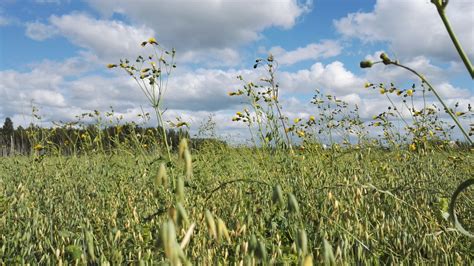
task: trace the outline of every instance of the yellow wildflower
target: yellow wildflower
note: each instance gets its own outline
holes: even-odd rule
[[[417,148],[415,143],[413,143],[409,145],[409,150],[414,151],[416,151]]]
[[[34,150],[39,151],[40,151],[44,148],[41,144],[37,144],[34,146]]]
[[[380,91],[381,94],[385,94],[386,92],[387,91],[383,88],[381,88]]]
[[[115,64],[108,64],[107,67],[107,68],[111,69],[112,68],[114,68],[118,66]]]
[[[149,38],[148,41],[148,43],[153,44],[158,44],[155,38],[151,37],[153,38]]]
[[[309,118],[310,121],[315,121],[315,116],[311,115]]]
[[[406,91],[406,93],[408,96],[412,96],[414,91],[411,89],[410,89]]]

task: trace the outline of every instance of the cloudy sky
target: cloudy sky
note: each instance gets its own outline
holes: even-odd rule
[[[284,111],[290,118],[309,116],[316,109],[309,104],[315,89],[336,95],[352,104],[359,104],[363,118],[368,118],[382,110],[388,103],[381,95],[363,88],[365,82],[394,82],[402,87],[417,81],[408,72],[381,65],[368,70],[359,69],[360,59],[376,57],[382,51],[425,74],[451,105],[458,101],[463,105],[474,102],[473,83],[459,58],[433,5],[427,0],[171,0],[2,0],[0,4],[0,122],[10,116],[16,125],[29,125],[32,103],[39,108],[45,124],[55,121],[71,121],[76,115],[93,110],[107,111],[112,105],[116,113],[134,121],[142,110],[149,110],[145,97],[127,74],[118,69],[110,70],[105,67],[109,63],[116,63],[121,58],[133,58],[147,52],[139,43],[153,36],[165,47],[177,49],[177,67],[170,79],[165,97],[168,120],[180,115],[195,130],[206,117],[213,113],[219,133],[239,132],[242,126],[230,121],[234,113],[242,108],[241,100],[226,94],[243,86],[236,76],[241,75],[248,80],[258,80],[262,73],[253,69],[254,60],[272,52],[279,64],[277,78],[280,84]],[[471,0],[450,1],[447,11],[453,27],[470,58],[474,61],[474,5]]]

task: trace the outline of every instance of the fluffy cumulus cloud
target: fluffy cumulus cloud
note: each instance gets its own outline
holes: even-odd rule
[[[80,58],[72,58],[61,62],[47,61],[32,65],[29,72],[7,71],[0,71],[0,92],[3,96],[0,100],[0,117],[12,117],[16,125],[27,125],[32,119],[24,119],[31,111],[31,102],[39,107],[45,121],[65,121],[74,120],[76,115],[93,110],[106,111],[111,105],[118,115],[123,115],[126,121],[138,121],[138,115],[143,111],[153,113],[151,108],[133,80],[124,73],[118,72],[107,77],[87,72],[91,68],[84,67]],[[218,134],[246,139],[244,124],[232,123],[231,119],[235,112],[242,109],[245,102],[241,97],[228,97],[228,92],[241,88],[243,84],[235,77],[241,75],[249,81],[258,81],[264,73],[253,69],[236,69],[222,70],[214,68],[204,69],[178,71],[171,77],[165,97],[166,119],[172,120],[179,116],[184,120],[190,122],[193,134],[197,132],[198,125],[206,120],[210,114],[215,114]],[[308,116],[317,110],[309,103],[315,88],[320,89],[350,103],[359,105],[361,117],[368,119],[386,109],[389,104],[384,95],[362,88],[370,73],[365,73],[359,76],[346,69],[343,63],[336,61],[328,64],[316,63],[309,68],[293,72],[280,71],[277,76],[281,90],[284,113],[291,118]],[[439,90],[443,96],[447,97],[450,104],[460,102],[462,106],[474,100],[468,90],[456,87],[445,81],[438,84]],[[431,97],[429,102],[436,102]],[[416,103],[421,106],[422,102]]]
[[[338,42],[331,40],[325,40],[319,43],[311,43],[304,47],[300,47],[296,49],[291,51],[287,51],[279,46],[272,47],[269,51],[271,53],[277,58],[279,63],[283,65],[291,65],[302,61],[333,57],[339,55],[341,52],[342,48]]]
[[[335,28],[343,35],[347,37],[360,39],[365,42],[380,41],[389,42],[391,48],[399,57],[407,58],[419,55],[432,56],[442,60],[460,60],[458,55],[440,18],[434,5],[428,1],[418,0],[414,1],[398,0],[377,0],[373,11],[352,13],[341,19],[334,21]],[[454,30],[468,55],[474,58],[474,32],[471,27],[474,23],[474,6],[471,0],[460,0],[458,1],[450,1],[446,11]]]
[[[102,20],[93,18],[88,15],[79,13],[74,13],[66,15],[50,17],[50,24],[55,27],[58,31],[76,45],[94,52],[99,58],[113,59],[117,60],[117,57],[126,56],[126,55],[135,56],[140,53],[140,43],[145,40],[154,35],[154,31],[146,26],[135,27],[119,21],[111,20]]]
[[[365,79],[357,76],[345,68],[343,63],[339,61],[335,61],[326,65],[318,62],[314,64],[308,69],[304,69],[293,73],[291,72],[285,72],[281,73],[281,82],[282,88],[286,88],[294,92],[301,92],[306,93],[314,91],[314,89],[322,89],[330,93],[334,93],[338,95],[346,95],[358,90],[363,86]]]
[[[286,29],[293,27],[301,15],[308,11],[311,5],[311,1],[283,0],[276,1],[270,0],[252,1],[254,0],[230,1],[209,0],[195,1],[173,0],[139,0],[135,1],[121,0],[108,0],[98,1],[88,0],[89,5],[108,17],[116,12],[122,14],[139,24],[146,24],[155,30],[159,34],[158,38],[163,42],[178,48],[188,49],[205,48],[226,48],[256,40],[260,37],[260,31],[270,27],[280,27]]]
[[[66,37],[73,44],[86,50],[95,55],[104,62],[124,57],[134,57],[143,52],[138,44],[154,35],[160,43],[169,48],[173,47],[177,49],[177,61],[184,63],[203,64],[210,67],[223,66],[234,66],[240,63],[241,56],[238,51],[241,45],[260,39],[262,31],[271,27],[286,29],[293,27],[302,16],[310,10],[312,1],[291,0],[275,1],[268,0],[258,1],[218,1],[214,0],[196,1],[158,1],[150,0],[128,1],[123,0],[115,1],[88,1],[89,5],[94,9],[103,14],[103,18],[95,18],[88,14],[75,12],[62,15],[53,15],[43,22],[35,21],[26,23],[26,35],[34,40],[41,41],[58,35]],[[328,43],[307,47],[290,56],[305,57],[318,57],[317,53],[321,53],[323,57],[334,52]],[[114,14],[120,14],[127,18],[127,23],[109,17]],[[42,3],[57,1],[42,1]],[[303,53],[309,55],[297,55]]]

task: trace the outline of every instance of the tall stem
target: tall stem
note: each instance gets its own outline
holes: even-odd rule
[[[163,122],[162,114],[159,108],[160,107],[155,107],[155,112],[158,119],[158,124],[161,128],[162,130],[163,138],[166,148],[169,162],[170,160],[171,162],[171,157],[170,148],[168,143],[166,130],[165,126]]]
[[[474,79],[474,69],[469,59],[465,53],[455,34],[452,29],[448,19],[445,13],[445,9],[446,5],[441,5],[443,6],[436,5],[437,9],[438,12],[445,26],[452,41],[467,69],[470,74],[472,79]]]
[[[392,64],[405,69],[411,72],[420,78],[424,83],[428,85],[428,86],[435,95],[446,111],[450,116],[462,132],[465,137],[472,146],[474,144],[468,134],[464,129],[457,118],[453,113],[449,107],[447,106],[434,88],[424,77],[414,70],[410,68],[400,64],[396,62],[391,62],[391,65]]]
[[[292,144],[289,137],[282,112],[279,106],[278,98],[278,94],[276,86],[274,80],[274,74],[272,70],[270,70],[272,91],[275,103],[278,114],[282,125],[284,134],[286,138],[288,146],[292,155],[294,152],[292,146]]]

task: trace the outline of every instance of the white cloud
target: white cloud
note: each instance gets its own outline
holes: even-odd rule
[[[42,41],[52,37],[57,34],[57,29],[54,27],[50,25],[45,24],[38,22],[34,22],[30,23],[26,23],[26,35],[30,38],[37,41]]]
[[[49,19],[52,26],[56,27],[58,31],[76,45],[80,47],[88,49],[100,58],[104,58],[110,60],[115,60],[124,56],[137,56],[140,51],[140,43],[155,35],[154,31],[146,26],[142,26],[136,27],[124,24],[123,22],[102,20],[95,19],[85,14],[77,13],[60,16],[53,16]]]
[[[55,107],[65,107],[66,105],[64,97],[59,92],[48,90],[44,90],[40,89],[38,90],[34,90],[30,93],[29,98],[30,96],[32,100],[33,98],[37,104]]]
[[[123,114],[127,121],[137,121],[142,106],[146,112],[152,112],[146,99],[132,79],[118,69],[109,76],[103,76],[89,73],[96,65],[82,65],[89,58],[71,58],[60,62],[48,61],[30,65],[31,71],[25,72],[11,71],[0,71],[0,112],[0,119],[7,116],[19,119],[30,113],[31,99],[39,107],[45,121],[69,121],[81,113],[93,110],[106,111],[112,105],[117,114]],[[241,82],[236,77],[241,74],[248,81],[258,81],[264,73],[262,69],[231,69],[227,70],[211,69],[183,70],[177,69],[171,77],[164,101],[167,110],[165,116],[167,120],[180,116],[185,120],[190,122],[193,130],[211,113],[215,113],[219,133],[246,136],[245,126],[231,121],[232,116],[241,108],[245,98],[237,97],[229,97],[227,93],[243,87]],[[346,69],[341,62],[335,61],[329,64],[315,63],[310,68],[292,72],[278,72],[277,76],[280,86],[284,113],[291,118],[298,117],[307,117],[317,111],[310,102],[314,88],[322,90],[352,104],[358,104],[362,118],[368,118],[385,110],[389,103],[384,97],[377,92],[362,89],[369,73],[359,76]],[[453,105],[457,100],[463,104],[473,100],[473,96],[468,90],[456,87],[440,76],[439,90],[442,95],[448,97],[448,102]],[[19,121],[13,120],[17,124],[23,124],[31,119]],[[421,58],[412,65],[425,63]],[[436,102],[432,97],[427,101]]]
[[[451,84],[447,82],[443,82],[439,84],[438,84],[435,89],[437,89],[438,92],[443,99],[467,99],[471,96],[472,96],[469,90],[456,87],[455,87]]]
[[[338,94],[339,95],[345,95],[360,89],[363,85],[365,81],[363,78],[358,77],[344,67],[343,63],[339,61],[335,61],[325,66],[321,63],[316,63],[312,65],[310,69],[306,69],[300,70],[295,73],[285,72],[281,73],[281,87],[296,92],[309,92],[315,89],[323,89],[329,92]]]
[[[430,1],[418,0],[414,1],[398,0],[378,0],[372,12],[362,12],[352,13],[341,19],[334,21],[335,27],[343,36],[360,39],[366,42],[379,41],[387,41],[394,52],[401,58],[409,58],[420,55],[433,56],[446,61],[452,60],[459,61],[460,59],[439,16],[435,7]],[[450,1],[446,11],[453,28],[466,52],[470,57],[474,57],[474,32],[471,27],[474,23],[474,6],[471,0],[461,0],[457,1]]]
[[[273,54],[277,59],[278,63],[284,65],[291,65],[303,61],[310,60],[314,60],[322,58],[327,58],[336,56],[340,54],[342,49],[338,42],[331,40],[325,40],[319,43],[311,43],[304,47],[300,47],[296,49],[291,51],[287,51],[279,46],[274,47],[270,48],[269,52]]]
[[[152,28],[158,34],[157,38],[162,42],[183,50],[209,48],[228,48],[259,39],[261,31],[270,27],[280,27],[284,29],[288,29],[294,26],[300,16],[308,11],[311,6],[311,0],[303,4],[296,0],[265,0],[255,1],[251,0],[229,1],[204,0],[200,1],[166,0],[157,1],[153,0],[140,0],[136,1],[120,0],[106,0],[98,1],[88,0],[90,6],[107,16],[117,13],[123,14],[138,24],[145,24]]]
[[[271,0],[253,1],[218,1],[212,0],[198,1],[174,1],[168,0],[157,2],[153,0],[127,1],[123,0],[117,1],[88,1],[91,7],[106,15],[121,14],[130,19],[131,24],[116,20],[111,20],[107,18],[97,19],[85,13],[74,13],[58,16],[54,15],[50,17],[47,24],[36,22],[27,23],[26,35],[38,41],[53,37],[56,33],[66,37],[73,44],[94,54],[104,62],[126,57],[134,59],[138,55],[144,53],[139,44],[150,37],[154,37],[167,48],[177,48],[177,62],[203,64],[214,67],[219,66],[234,66],[240,63],[241,58],[237,49],[243,44],[260,39],[262,30],[272,27],[280,27],[286,29],[293,27],[299,17],[308,12],[311,6],[311,0],[303,4],[295,0],[281,0],[276,2]]]

